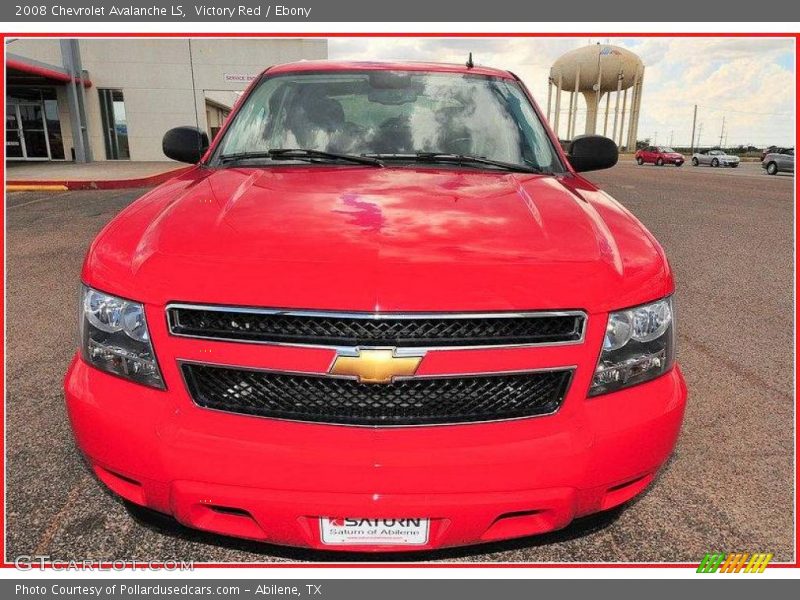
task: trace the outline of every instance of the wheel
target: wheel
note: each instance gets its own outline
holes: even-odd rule
[[[676,163],[675,164],[676,167],[680,167],[684,164],[682,162],[678,162]]]
[[[778,168],[776,163],[774,162],[770,162],[767,166],[766,170],[769,175],[776,175],[778,172]]]
[[[658,158],[656,162],[656,165],[659,166],[663,166],[664,164],[664,162],[662,158]]]
[[[644,161],[643,161],[642,157],[638,157],[637,156],[636,161],[639,166],[643,165]]]
[[[692,161],[692,165],[695,167],[699,166],[699,160],[695,157],[693,157],[691,163]]]
[[[730,165],[732,169],[733,168],[738,168],[739,164],[740,163],[734,163]]]
[[[711,163],[712,168],[713,167],[717,167],[719,166],[719,162],[718,159],[714,158]]]

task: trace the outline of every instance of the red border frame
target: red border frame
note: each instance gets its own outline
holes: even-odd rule
[[[795,42],[795,57],[800,43],[800,33],[733,33],[705,32],[677,33],[655,32],[646,33],[585,31],[579,32],[475,32],[464,33],[444,32],[407,32],[403,33],[369,32],[310,33],[292,32],[269,33],[265,32],[209,33],[195,32],[142,33],[120,32],[98,33],[94,32],[18,33],[0,32],[4,47],[7,38],[61,38],[65,37],[102,38],[115,37],[126,38],[308,38],[355,37],[486,38],[500,37],[523,38],[617,37],[636,38],[652,37],[657,38],[679,37],[684,38],[793,38]],[[353,563],[349,562],[293,563],[196,563],[195,568],[362,568],[609,568],[615,569],[636,568],[671,568],[696,569],[699,564],[700,556],[697,563],[423,563]],[[800,460],[800,448],[795,440],[795,563],[770,563],[773,568],[800,568],[797,542],[800,537],[800,503],[797,492],[798,464]],[[5,497],[0,500],[0,529],[4,534],[0,541],[0,568],[14,568],[14,564],[5,562]],[[800,124],[797,120],[797,113],[800,106],[800,80],[795,69],[795,137],[800,133]],[[5,282],[5,203],[0,220],[0,241],[3,263],[3,273]],[[0,312],[0,325],[5,333],[5,297],[6,291],[4,286],[2,308]],[[5,146],[0,152],[0,173],[5,181]],[[5,383],[5,346],[0,364],[0,379]],[[800,422],[795,389],[795,439]],[[112,569],[112,562],[93,563],[93,569]],[[795,200],[795,242],[800,232],[800,225],[797,220]],[[5,469],[0,469],[0,486],[5,490]],[[5,424],[5,400],[0,407],[0,418]],[[794,290],[796,299],[800,291],[800,285],[795,275]],[[795,382],[800,374],[800,364],[795,359]],[[5,79],[0,82],[0,94],[5,98]],[[5,436],[0,441],[0,448],[5,457]],[[795,325],[800,313],[795,300]],[[795,178],[795,196],[799,186]],[[0,129],[4,138],[4,121]],[[795,358],[798,344],[795,339]],[[157,568],[158,563],[149,565]]]

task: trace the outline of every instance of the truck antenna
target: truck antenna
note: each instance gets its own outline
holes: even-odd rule
[[[470,69],[472,69],[474,66],[473,58],[472,56],[472,52],[470,52],[466,63],[466,67]]]

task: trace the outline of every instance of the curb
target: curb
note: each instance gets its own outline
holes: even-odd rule
[[[25,184],[9,183],[6,187],[6,192],[42,191],[66,191],[68,190],[67,186],[63,185],[31,184]]]
[[[101,190],[133,189],[154,186],[194,168],[188,165],[146,177],[130,179],[106,180],[45,180],[41,181],[31,180],[7,180],[6,185],[6,191],[46,191]]]

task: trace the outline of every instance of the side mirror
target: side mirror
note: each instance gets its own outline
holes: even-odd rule
[[[171,159],[182,162],[194,164],[198,163],[209,146],[209,139],[207,134],[196,127],[183,126],[171,129],[164,135],[162,143],[162,149],[164,154]]]
[[[617,164],[619,153],[616,143],[607,137],[596,135],[586,135],[575,138],[572,142],[567,153],[571,165],[576,171],[582,172],[610,168]]]

